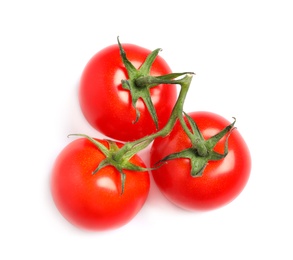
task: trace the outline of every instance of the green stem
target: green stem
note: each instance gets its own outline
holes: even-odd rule
[[[180,119],[179,117],[180,123],[183,129],[191,141],[194,146],[194,140],[195,142],[193,134],[189,129],[183,117],[181,117]]]
[[[183,116],[183,107],[186,96],[188,92],[189,88],[193,75],[189,73],[181,79],[168,82],[168,83],[179,84],[181,87],[179,95],[168,122],[162,129],[157,132],[153,134],[134,141],[126,143],[115,155],[115,158],[119,159],[126,154],[130,158],[135,154],[147,147],[155,138],[159,137],[163,137],[169,134],[173,128],[177,120],[178,119],[182,120]]]

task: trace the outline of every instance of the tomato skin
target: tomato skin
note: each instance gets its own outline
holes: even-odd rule
[[[140,119],[134,124],[136,117],[136,113],[131,100],[130,92],[122,88],[121,79],[129,79],[121,58],[118,45],[112,45],[103,49],[97,53],[90,59],[83,72],[80,80],[79,99],[82,112],[89,123],[96,129],[103,134],[114,139],[122,141],[132,141],[153,133],[156,131],[155,124],[144,103],[140,98],[136,104],[140,112]],[[163,127],[167,122],[177,98],[177,93],[175,85],[164,85],[162,84],[155,87],[150,90],[152,100],[157,113],[159,129]],[[130,62],[137,68],[144,62],[147,56],[151,51],[136,45],[128,44],[122,44],[123,47]],[[166,62],[159,56],[157,56],[151,68],[150,74],[154,76],[169,74],[171,70]]]
[[[126,177],[124,191],[121,195],[121,183],[120,174],[113,166],[106,166],[93,175],[92,173],[98,165],[105,157],[90,141],[84,138],[80,138],[72,142],[65,147],[58,156],[54,165],[51,180],[51,190],[54,201],[61,214],[70,222],[77,227],[88,230],[99,231],[118,228],[126,224],[137,214],[144,204],[148,196],[150,185],[149,172],[136,172],[125,170]],[[130,161],[140,166],[146,167],[142,160],[136,154]],[[107,142],[101,141],[106,146]]]
[[[197,210],[212,210],[228,204],[238,196],[244,188],[249,178],[251,167],[251,159],[249,150],[244,140],[236,128],[234,129],[229,138],[229,153],[224,159],[217,161],[211,161],[210,160],[201,177],[191,177],[190,172],[190,163],[188,159],[176,159],[168,161],[161,168],[151,171],[155,182],[163,194],[173,203],[179,207],[192,211]],[[164,138],[159,138],[155,140],[152,146],[150,155],[151,165],[153,165],[161,159],[168,155],[185,149],[191,147],[191,142],[182,129],[179,123],[177,123],[170,135]],[[205,139],[209,138],[223,129],[231,123],[219,115],[209,112],[199,112],[188,113],[197,124]],[[223,154],[225,138],[223,138],[215,147],[215,151]]]

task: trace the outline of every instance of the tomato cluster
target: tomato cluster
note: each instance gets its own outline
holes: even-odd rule
[[[112,140],[99,140],[83,134],[76,134],[78,138],[66,146],[58,156],[54,164],[51,179],[51,189],[54,202],[61,213],[69,222],[81,228],[91,230],[106,230],[121,227],[130,221],[142,208],[149,194],[151,173],[156,184],[169,201],[186,210],[210,210],[223,206],[237,197],[244,188],[250,175],[251,161],[249,150],[238,130],[234,127],[235,121],[231,123],[219,115],[209,112],[198,111],[186,114],[183,109],[184,101],[193,76],[191,72],[173,73],[167,63],[159,55],[160,48],[152,51],[129,43],[121,45],[118,38],[118,44],[109,46],[93,56],[85,67],[81,77],[79,93],[80,106],[87,121],[97,130]],[[150,169],[144,163],[137,153],[150,145]],[[182,87],[177,95],[176,85]]]

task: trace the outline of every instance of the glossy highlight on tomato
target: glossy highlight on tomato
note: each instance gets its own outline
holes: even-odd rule
[[[94,55],[89,61],[85,67],[80,80],[79,99],[82,112],[87,120],[93,127],[106,136],[121,141],[133,141],[153,133],[157,131],[155,124],[143,101],[139,99],[136,105],[140,113],[140,118],[136,122],[136,111],[132,104],[130,92],[122,87],[121,80],[128,79],[127,71],[122,61],[118,45],[112,45],[103,49]],[[176,85],[161,84],[150,89],[151,98],[157,114],[158,120],[158,126],[160,130],[167,122],[177,98]],[[128,59],[138,69],[145,60],[147,56],[151,51],[136,45],[130,44],[122,44]],[[157,56],[151,67],[150,74],[153,76],[165,75],[171,73],[171,69],[161,56]]]
[[[97,231],[113,229],[121,227],[127,223],[140,211],[146,200],[149,192],[150,184],[149,173],[124,170],[126,178],[124,190],[121,194],[121,177],[120,172],[111,166],[107,166],[101,169],[96,173],[92,174],[99,164],[105,157],[103,153],[91,142],[84,138],[80,138],[73,141],[66,146],[61,152],[57,158],[54,165],[51,178],[51,190],[54,202],[62,215],[72,224],[82,229]],[[134,164],[145,168],[145,165],[138,155],[134,155],[129,161]],[[106,141],[99,140],[103,145],[108,146]],[[120,143],[116,144],[121,147]]]
[[[209,210],[221,207],[231,202],[239,195],[246,185],[249,178],[251,167],[251,159],[249,150],[244,140],[237,129],[234,129],[229,136],[228,145],[229,152],[225,158],[218,161],[209,161],[201,177],[192,177],[190,174],[190,160],[182,158],[167,161],[159,168],[152,171],[154,181],[166,198],[179,207],[189,210]],[[157,138],[154,142],[151,149],[151,165],[155,165],[159,161],[170,154],[181,151],[192,146],[189,139],[179,123],[177,122],[172,131],[166,138]],[[204,138],[207,139],[218,133],[231,123],[224,118],[214,113],[198,111],[188,114],[196,123]],[[214,150],[219,153],[223,153],[225,144],[225,137],[216,145]]]

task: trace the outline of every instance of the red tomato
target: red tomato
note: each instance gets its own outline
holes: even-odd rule
[[[157,131],[153,120],[143,101],[139,99],[136,105],[140,112],[140,119],[135,123],[136,117],[136,113],[135,109],[132,105],[132,100],[129,91],[122,88],[121,79],[128,79],[127,73],[122,61],[118,45],[112,45],[102,50],[92,57],[86,66],[81,77],[79,94],[79,98],[82,111],[88,122],[97,130],[107,136],[120,141],[132,141],[153,133]],[[167,122],[177,98],[177,93],[175,85],[164,85],[162,84],[150,89],[151,98],[155,108],[158,118],[158,124],[160,130]],[[122,44],[129,61],[138,69],[145,60],[150,51],[141,47],[130,44]],[[155,76],[169,74],[171,70],[165,61],[159,56],[157,56],[151,68],[150,75]]]
[[[230,202],[238,196],[245,186],[249,178],[251,166],[251,160],[249,151],[247,145],[236,128],[231,134],[228,141],[229,153],[225,158],[217,161],[209,161],[201,177],[192,177],[190,174],[190,160],[181,158],[167,161],[164,165],[157,169],[152,171],[153,178],[158,187],[167,198],[176,205],[187,210],[205,210],[218,208]],[[163,138],[159,138],[154,141],[151,150],[151,166],[168,155],[181,151],[192,146],[190,140],[185,133],[178,122],[169,136]],[[205,140],[219,132],[230,124],[226,119],[216,114],[208,112],[194,112],[189,114],[197,124]],[[222,138],[219,143],[215,146],[214,151],[220,153],[224,152],[225,138]]]
[[[145,203],[149,190],[150,185],[149,172],[137,172],[124,170],[126,177],[124,191],[121,195],[121,185],[120,172],[110,165],[100,169],[97,173],[91,174],[105,157],[95,145],[85,138],[80,138],[72,142],[64,148],[57,158],[54,166],[51,181],[51,189],[53,198],[57,207],[63,216],[71,223],[83,229],[92,230],[103,230],[117,228],[122,226],[129,222],[139,211]],[[136,155],[129,161],[139,166],[145,167],[145,163]],[[109,144],[105,141],[101,141],[105,146]]]

